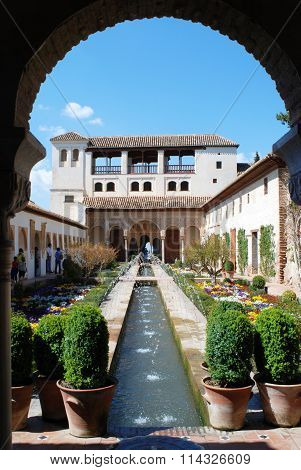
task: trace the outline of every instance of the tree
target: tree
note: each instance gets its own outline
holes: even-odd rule
[[[92,244],[88,242],[86,242],[81,245],[73,245],[67,250],[67,254],[71,259],[81,269],[83,277],[88,277],[92,275],[96,270],[100,271],[108,265],[115,259],[117,255],[117,251],[113,248],[100,243],[96,244]]]
[[[282,123],[282,125],[286,125],[288,127],[292,127],[290,121],[290,115],[289,111],[285,111],[287,112],[281,112],[276,114],[276,119]]]
[[[240,271],[241,274],[243,275],[247,266],[248,262],[248,240],[246,236],[245,230],[241,228],[238,231],[237,241],[238,245],[238,264]]]
[[[254,163],[258,162],[260,160],[260,156],[257,150],[256,153],[254,157]]]
[[[275,268],[275,249],[274,232],[274,228],[272,224],[263,226],[260,226],[260,238],[259,242],[260,260],[260,270],[263,275],[267,277],[272,277],[276,275]]]
[[[229,249],[225,238],[215,234],[213,234],[200,243],[196,243],[190,246],[186,251],[185,258],[187,263],[191,265],[193,269],[198,272],[203,271],[207,272],[215,282],[218,274],[223,270],[224,263],[229,257]]]

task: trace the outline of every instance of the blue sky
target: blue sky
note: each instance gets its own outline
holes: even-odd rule
[[[51,182],[51,148],[49,140],[52,136],[71,130],[90,135],[184,134],[189,133],[217,133],[239,142],[239,161],[250,161],[257,150],[262,156],[271,151],[272,144],[287,131],[275,118],[275,114],[284,109],[284,105],[271,78],[252,56],[247,53],[243,47],[207,27],[189,22],[172,19],[154,19],[123,23],[92,36],[72,49],[55,68],[42,86],[36,100],[31,117],[31,130],[47,149],[47,158],[35,167],[32,173],[32,200],[45,207],[49,208],[49,189]],[[71,113],[67,103],[72,103],[80,122]]]

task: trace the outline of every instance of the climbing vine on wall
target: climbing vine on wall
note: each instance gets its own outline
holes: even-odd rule
[[[230,234],[227,232],[225,232],[224,235],[226,243],[228,247],[229,249],[230,247]]]
[[[241,229],[238,230],[237,240],[238,246],[238,260],[237,258],[239,269],[241,274],[244,274],[248,263],[248,240],[246,236],[245,230],[241,228]]]
[[[260,260],[260,270],[263,275],[268,277],[272,277],[276,275],[275,266],[275,250],[274,233],[274,229],[273,225],[266,225],[260,227],[260,238],[259,242]]]

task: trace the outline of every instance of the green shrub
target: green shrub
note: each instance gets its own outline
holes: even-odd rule
[[[232,283],[232,280],[229,278],[225,277],[223,280],[224,283]]]
[[[174,263],[174,267],[176,268],[180,268],[182,267],[182,263],[180,259],[176,259]]]
[[[233,310],[238,311],[242,313],[246,313],[246,309],[245,308],[241,303],[234,301],[229,301],[225,300],[223,301],[218,301],[214,309],[214,312],[226,312],[230,310]]]
[[[294,382],[298,375],[300,348],[298,329],[295,319],[289,314],[283,311],[279,308],[264,309],[258,317],[255,326],[256,330],[255,353],[255,358],[258,371],[261,375],[264,381],[281,384],[289,384]]]
[[[236,284],[244,286],[248,286],[250,285],[250,281],[246,279],[236,279],[232,281],[235,283],[233,284]]]
[[[11,321],[11,351],[12,381],[12,385],[15,386],[26,385],[31,380],[32,366],[32,330],[29,321],[21,314],[12,314]]]
[[[287,303],[298,300],[297,299],[297,296],[295,292],[291,290],[287,290],[283,292],[281,296],[281,300],[283,303]]]
[[[107,323],[99,308],[88,304],[80,304],[71,308],[65,330],[64,351],[64,365],[65,373],[64,378],[68,385],[76,389],[91,389],[101,387],[105,385],[107,380],[108,358],[109,346],[108,348],[109,335]]]
[[[197,299],[194,303],[199,310],[203,312],[206,317],[209,317],[212,312],[216,306],[217,302],[216,300],[206,293],[199,291],[198,294]]]
[[[67,255],[63,262],[63,275],[65,280],[70,281],[78,281],[82,276],[82,271],[80,267],[73,261],[70,255]]]
[[[68,317],[64,315],[56,315],[50,314],[41,318],[34,334],[34,356],[37,367],[40,374],[53,379],[59,379],[63,377],[63,350],[64,330]]]
[[[224,263],[224,270],[227,272],[233,272],[234,270],[234,263],[232,261],[228,260]]]
[[[99,307],[99,306],[102,301],[107,290],[107,286],[106,285],[103,285],[93,288],[86,294],[85,298],[78,302],[78,304],[88,304],[86,303],[96,306],[94,307]]]
[[[221,387],[242,387],[250,384],[251,360],[253,349],[253,327],[246,315],[237,310],[227,310],[226,312],[220,311],[213,314],[207,325],[206,352],[206,361],[208,365],[211,378],[214,383]]]
[[[253,289],[264,289],[265,285],[266,285],[266,281],[264,277],[260,275],[256,275],[252,280],[252,284],[251,285]]]
[[[265,289],[261,289],[253,288],[251,285],[250,287],[251,295],[252,299],[255,296],[261,296],[266,294],[266,293]]]

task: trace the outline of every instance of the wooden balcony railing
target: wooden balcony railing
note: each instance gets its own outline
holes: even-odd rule
[[[178,173],[194,173],[195,171],[195,166],[193,165],[166,165],[165,168],[165,173],[170,173],[174,174]]]
[[[141,165],[129,165],[128,168],[128,173],[131,174],[153,174],[157,173],[157,165],[139,164]]]
[[[92,173],[93,175],[110,174],[121,174],[121,166],[95,166],[94,168],[93,166]]]

